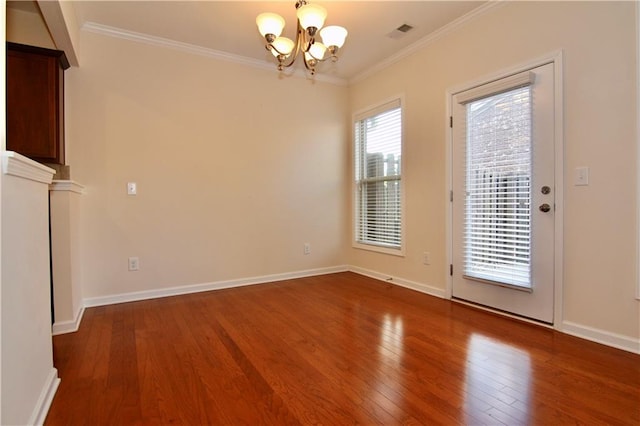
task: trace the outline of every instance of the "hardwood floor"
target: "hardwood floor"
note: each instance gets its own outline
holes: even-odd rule
[[[640,424],[640,356],[615,349],[349,273],[342,273],[268,284],[87,309],[78,333],[54,336],[54,360],[62,380],[46,420],[46,425],[203,424],[253,425],[264,424],[489,424],[493,425]]]

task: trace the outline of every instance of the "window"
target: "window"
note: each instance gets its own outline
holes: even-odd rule
[[[394,253],[401,254],[403,229],[402,220],[402,186],[401,175],[402,153],[402,112],[400,98],[355,116],[354,130],[355,148],[355,243],[366,248],[373,248]]]

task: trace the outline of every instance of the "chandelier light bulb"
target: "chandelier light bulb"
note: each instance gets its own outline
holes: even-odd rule
[[[273,55],[277,57],[280,55],[289,56],[293,50],[295,43],[291,39],[284,37],[277,37],[272,44],[273,48],[272,51]]]
[[[325,54],[327,50],[327,48],[324,44],[317,42],[310,47],[308,52],[305,52],[305,56],[309,59],[312,58],[318,60],[323,60]]]
[[[320,31],[320,35],[322,38],[324,45],[329,46],[335,46],[340,49],[344,44],[348,33],[346,29],[342,27],[338,26],[329,26],[324,28]]]
[[[257,16],[256,21],[259,31],[264,38],[268,34],[272,34],[275,38],[280,36],[282,32],[285,25],[285,20],[280,15],[273,13],[263,13]]]
[[[265,40],[265,47],[277,60],[277,69],[281,71],[294,65],[299,56],[302,60],[306,69],[311,75],[315,75],[317,65],[330,59],[333,63],[338,60],[338,52],[345,42],[347,31],[344,27],[330,26],[323,28],[327,15],[327,10],[323,6],[309,4],[307,0],[296,0],[295,4],[297,20],[295,40],[281,36],[286,22],[280,15],[273,13],[262,13],[256,17],[256,23],[259,31]],[[322,42],[318,36],[322,37]]]
[[[297,11],[297,17],[299,21],[301,26],[306,30],[312,27],[318,29],[322,28],[327,15],[326,9],[321,6],[313,4],[307,4],[300,7]]]

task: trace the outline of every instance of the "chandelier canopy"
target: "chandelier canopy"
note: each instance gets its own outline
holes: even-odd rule
[[[266,41],[266,49],[270,51],[278,61],[278,71],[293,65],[297,58],[301,54],[306,69],[314,76],[317,64],[330,58],[334,62],[338,60],[337,53],[344,43],[347,35],[347,30],[339,26],[331,26],[323,27],[327,14],[326,9],[318,5],[309,4],[306,0],[298,0],[295,5],[297,12],[297,28],[295,41],[285,37],[280,37],[285,25],[285,21],[281,16],[274,13],[263,13],[257,16],[256,21],[259,31]],[[318,31],[323,42],[315,41]]]

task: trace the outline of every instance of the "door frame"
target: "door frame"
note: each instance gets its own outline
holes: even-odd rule
[[[447,206],[446,223],[446,233],[447,253],[445,298],[451,300],[453,289],[453,280],[449,270],[453,260],[453,207],[451,197],[453,186],[453,157],[452,153],[453,139],[453,131],[450,122],[453,113],[454,95],[461,92],[534,68],[550,63],[554,63],[554,132],[555,144],[554,148],[555,176],[554,257],[554,317],[553,328],[560,331],[563,321],[563,249],[564,187],[564,139],[563,116],[563,51],[559,50],[532,60],[498,71],[450,88],[446,92],[446,115],[445,119],[446,133],[446,173],[447,179],[445,197]],[[483,307],[479,307],[507,316],[538,324],[543,324],[501,311]]]

